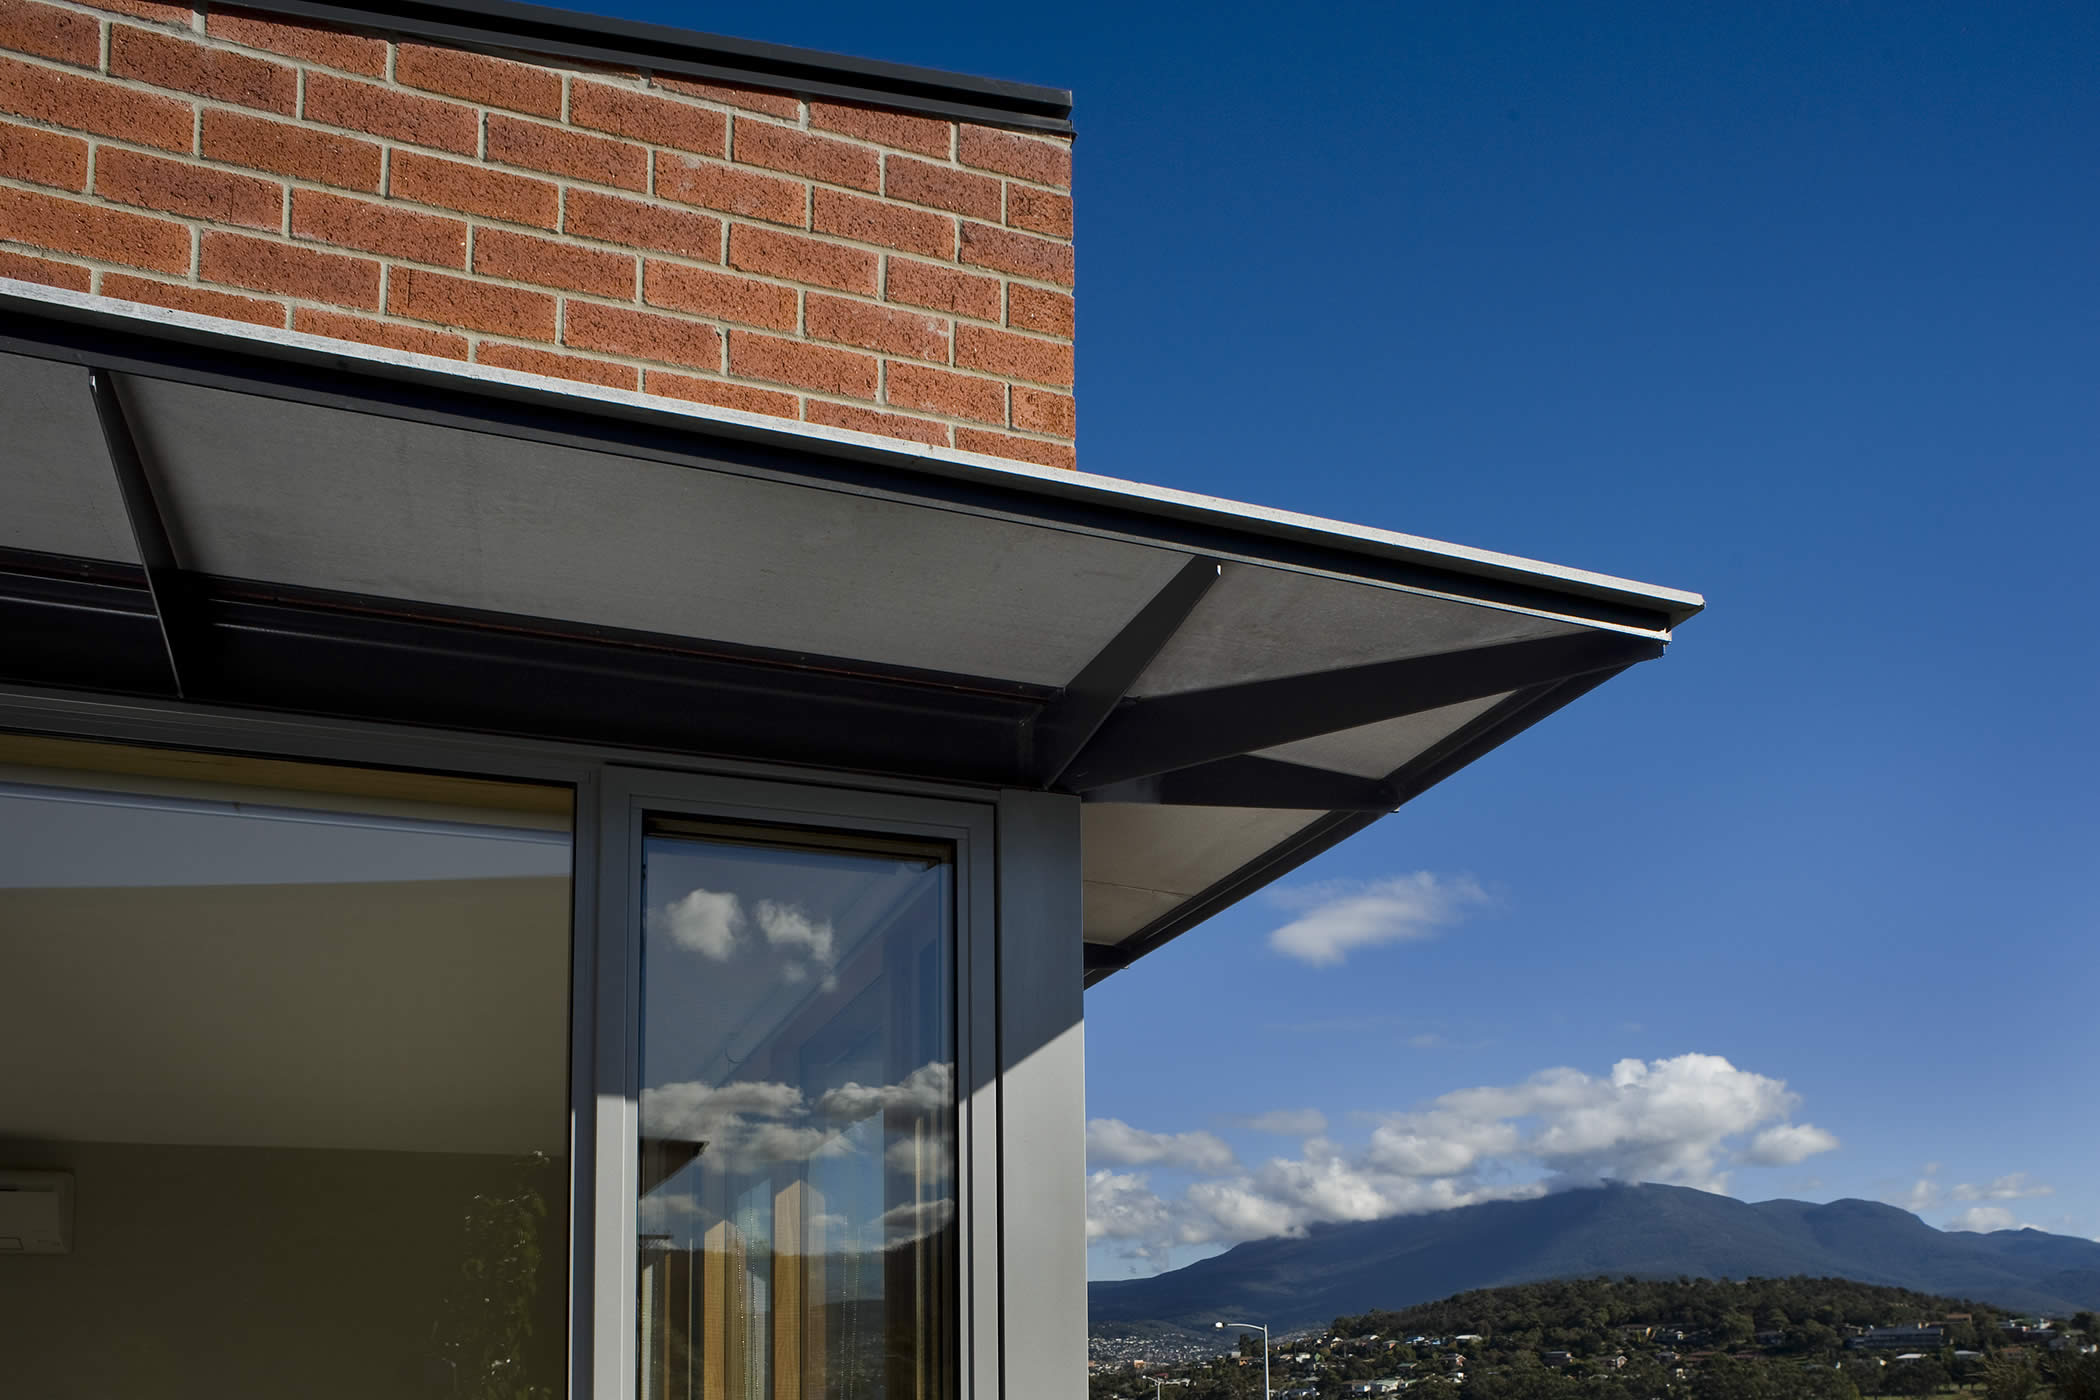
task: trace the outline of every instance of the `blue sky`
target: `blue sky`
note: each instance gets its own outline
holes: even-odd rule
[[[2091,611],[2100,416],[2098,9],[2088,4],[1210,7],[948,5],[677,8],[632,0],[606,12],[1071,87],[1077,92],[1080,463],[1088,470],[1232,496],[1704,591],[1711,603],[1664,659],[1610,685],[1292,878],[1296,902],[1250,901],[1089,993],[1090,1114],[1128,1126],[1099,1133],[1100,1277],[1180,1263],[1257,1229],[1463,1198],[1599,1171],[1721,1185],[1744,1197],[1860,1195],[1915,1205],[1933,1224],[2015,1222],[2100,1237],[2100,946],[2095,854],[2100,652]],[[1316,905],[1368,895],[1386,940],[1323,967],[1276,950],[1270,935]]]

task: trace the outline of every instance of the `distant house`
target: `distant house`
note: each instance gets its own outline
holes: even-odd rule
[[[1572,1354],[1565,1350],[1544,1351],[1539,1354],[1542,1364],[1549,1366],[1563,1366],[1569,1364],[1572,1360]]]
[[[1893,1350],[1925,1350],[1938,1351],[1944,1343],[1945,1330],[1937,1326],[1910,1326],[1906,1327],[1871,1327],[1860,1335],[1847,1339],[1845,1346],[1854,1349]]]

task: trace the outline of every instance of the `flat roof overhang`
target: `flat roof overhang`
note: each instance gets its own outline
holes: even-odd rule
[[[1072,793],[1082,798],[1088,979],[1095,981],[1303,863],[1631,665],[1660,655],[1675,626],[1704,606],[1698,595],[1208,497],[203,318],[0,280],[0,406],[8,464],[0,482],[0,677],[13,682],[804,765],[816,769]]]

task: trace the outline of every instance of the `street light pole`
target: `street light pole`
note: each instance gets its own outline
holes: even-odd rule
[[[1216,1328],[1221,1330],[1228,1327],[1243,1329],[1259,1330],[1263,1340],[1263,1400],[1271,1400],[1269,1361],[1269,1335],[1267,1325],[1259,1324],[1220,1321],[1215,1324]]]

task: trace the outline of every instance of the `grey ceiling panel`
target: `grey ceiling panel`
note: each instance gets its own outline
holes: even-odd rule
[[[1567,634],[1582,628],[1516,612],[1284,570],[1231,564],[1136,684],[1134,695],[1155,696],[1445,652],[1493,643]]]
[[[0,547],[135,564],[138,557],[89,395],[87,371],[81,367],[23,356],[0,355],[0,447],[6,465],[0,472]]]
[[[228,576],[1050,685],[1064,684],[1178,568],[1184,555],[1087,535],[848,493],[152,380],[136,380],[131,398],[149,454],[165,478],[174,531],[195,569]]]
[[[1262,750],[1258,756],[1293,762],[1367,778],[1382,778],[1509,697],[1505,693]]]
[[[1085,942],[1112,945],[1149,924],[1172,913],[1185,899],[1182,895],[1087,879],[1082,885],[1082,931]]]

